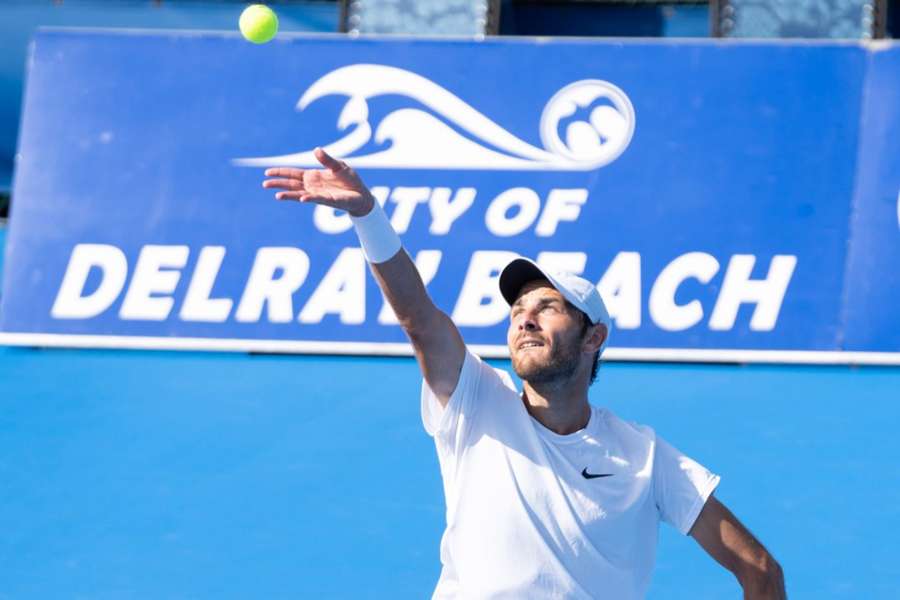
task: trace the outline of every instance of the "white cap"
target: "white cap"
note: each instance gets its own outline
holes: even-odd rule
[[[583,278],[568,272],[544,269],[530,259],[522,257],[512,260],[502,271],[499,278],[499,287],[502,295],[509,305],[513,305],[523,285],[532,280],[545,279],[572,304],[587,315],[592,324],[603,323],[607,329],[607,336],[601,349],[605,348],[611,334],[612,324],[604,302],[595,285]]]

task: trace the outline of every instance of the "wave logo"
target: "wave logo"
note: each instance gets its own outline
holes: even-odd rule
[[[543,149],[522,140],[443,87],[413,72],[390,66],[371,64],[356,64],[334,70],[313,83],[299,99],[296,109],[301,111],[320,98],[331,95],[341,95],[349,97],[338,118],[338,128],[348,133],[342,138],[323,148],[334,156],[350,160],[355,168],[589,171],[610,163],[624,152],[631,140],[635,125],[634,109],[627,95],[613,84],[599,80],[583,80],[572,83],[559,90],[547,103],[541,116],[539,128]],[[311,149],[286,155],[234,159],[232,163],[242,166],[283,166],[318,167]],[[374,128],[369,121],[369,100],[384,95],[405,96],[425,108],[401,108],[388,113]]]

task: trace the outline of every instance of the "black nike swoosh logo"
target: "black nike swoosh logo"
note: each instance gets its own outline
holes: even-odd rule
[[[613,474],[609,473],[597,474],[591,474],[587,472],[587,467],[581,473],[584,478],[589,479],[612,476]]]

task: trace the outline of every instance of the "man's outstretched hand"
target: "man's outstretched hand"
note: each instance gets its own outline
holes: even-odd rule
[[[425,380],[442,405],[446,405],[458,382],[466,351],[461,335],[450,318],[435,306],[428,294],[415,264],[406,252],[400,250],[387,260],[370,264],[371,270],[400,323],[410,339]],[[344,163],[330,156],[319,147],[313,153],[324,169],[310,170],[282,167],[265,169],[266,180],[261,184],[265,188],[277,188],[276,199],[315,203],[343,210],[356,217],[366,216],[376,206],[374,198],[355,171]],[[381,220],[365,221],[359,225],[364,229],[368,226],[391,228],[384,216]]]
[[[267,179],[261,184],[265,188],[283,189],[274,195],[277,200],[291,200],[321,204],[346,211],[356,217],[367,215],[374,205],[375,200],[356,172],[345,163],[332,157],[319,147],[314,152],[315,157],[326,169],[308,170],[285,167],[270,168],[265,170],[265,176],[273,179]]]

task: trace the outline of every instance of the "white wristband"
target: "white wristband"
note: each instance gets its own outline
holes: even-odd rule
[[[381,205],[376,200],[373,207],[369,213],[361,217],[350,216],[368,262],[375,264],[385,262],[397,254],[401,247],[401,240],[391,225]]]

